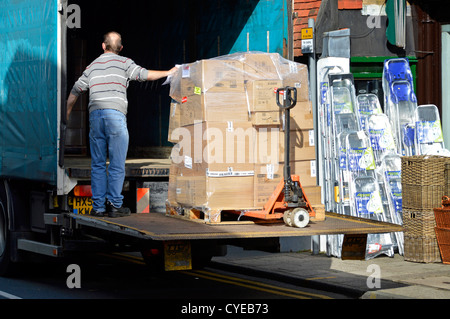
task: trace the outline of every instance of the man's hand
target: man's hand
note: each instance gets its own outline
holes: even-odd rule
[[[176,67],[174,67],[168,71],[168,73],[169,71],[168,76],[172,75],[176,73],[178,69],[178,67],[174,66]]]

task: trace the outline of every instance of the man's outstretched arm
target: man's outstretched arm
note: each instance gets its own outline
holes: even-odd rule
[[[152,81],[160,79],[168,76],[176,72],[177,71],[177,67],[173,67],[172,69],[165,71],[148,70],[147,81]]]

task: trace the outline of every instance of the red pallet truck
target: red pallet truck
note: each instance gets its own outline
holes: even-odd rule
[[[271,220],[283,218],[284,222],[290,226],[302,228],[307,226],[311,217],[315,217],[315,212],[305,194],[301,185],[299,175],[291,175],[291,171],[289,162],[290,138],[289,134],[290,128],[290,110],[297,104],[297,90],[293,87],[286,87],[284,88],[278,88],[276,92],[276,101],[278,106],[284,111],[285,119],[285,132],[284,176],[265,205],[262,210],[247,211],[242,214],[245,216],[267,220]],[[284,100],[280,103],[280,94]]]

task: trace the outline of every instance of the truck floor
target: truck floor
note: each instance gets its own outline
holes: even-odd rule
[[[135,159],[127,159],[125,166],[127,178],[132,177],[168,177],[169,175],[171,161],[167,158],[156,159],[150,158],[137,158]],[[90,178],[91,164],[91,159],[88,157],[65,157],[65,167],[68,173],[69,177],[78,178]]]

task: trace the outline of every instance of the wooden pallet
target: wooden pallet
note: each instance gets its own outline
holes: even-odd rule
[[[325,220],[325,206],[322,204],[312,204],[315,214],[315,217],[311,217],[311,219],[310,220],[314,222],[323,221]]]
[[[220,212],[212,213],[212,215],[205,214],[201,209],[197,208],[191,208],[175,205],[171,205],[166,202],[166,216],[174,217],[178,217],[189,220],[206,222],[213,223],[220,223]],[[217,217],[218,214],[218,219]]]
[[[242,223],[254,223],[250,221],[237,221],[238,215],[234,214],[234,220],[230,220],[230,218],[225,218],[231,210],[225,209],[207,209],[191,207],[185,207],[177,205],[171,205],[166,202],[166,216],[177,217],[189,220],[194,221],[210,224],[219,224]]]

